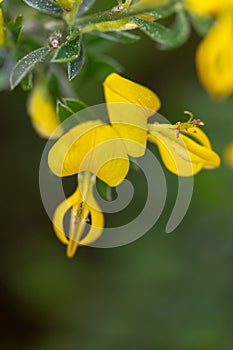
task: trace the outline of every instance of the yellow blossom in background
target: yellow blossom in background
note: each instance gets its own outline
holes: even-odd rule
[[[32,124],[36,131],[41,137],[45,138],[49,138],[52,134],[54,138],[57,137],[61,134],[61,130],[57,127],[59,126],[59,121],[56,112],[55,104],[49,93],[46,83],[37,82],[35,85],[29,97],[28,104],[28,113],[31,119]],[[57,129],[56,135],[53,132]]]
[[[224,158],[227,165],[233,168],[233,142],[229,143],[226,147],[224,151]]]
[[[5,39],[4,24],[3,12],[1,8],[0,9],[0,46],[4,45]],[[2,2],[1,0],[0,3]]]
[[[77,7],[80,3],[81,5],[82,0],[57,0],[58,4],[65,10],[67,11],[71,11],[74,7]]]
[[[187,5],[188,9],[194,12],[199,15],[208,16],[215,16],[220,14],[224,12],[233,11],[233,0],[185,0],[185,4]]]
[[[197,50],[196,57],[196,63],[198,75],[201,82],[210,95],[217,97],[226,97],[233,93],[233,0],[221,0],[223,1],[215,0],[185,0],[188,10],[198,15],[203,16],[215,16],[215,22],[213,26],[201,42]]]
[[[232,94],[233,90],[233,13],[229,12],[224,14],[217,19],[207,36],[202,40],[197,50],[196,58],[196,62],[198,74],[201,81],[204,86],[211,95],[222,97]]]

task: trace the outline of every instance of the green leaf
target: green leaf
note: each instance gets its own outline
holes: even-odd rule
[[[63,13],[63,11],[61,7],[53,1],[51,0],[23,0],[26,4],[35,9],[42,12],[50,15],[59,16]]]
[[[190,25],[185,13],[181,11],[177,13],[175,21],[172,26],[168,28],[159,23],[150,21],[139,17],[134,17],[133,19],[140,29],[151,38],[160,44],[161,44],[161,48],[166,49],[172,49],[180,46],[188,39],[190,32]]]
[[[99,194],[104,200],[111,201],[113,200],[112,188],[110,187],[105,183],[98,178],[96,178],[96,184],[97,190]]]
[[[33,69],[34,69],[36,64],[43,61],[46,57],[50,53],[51,49],[47,47],[43,47],[31,52],[25,56],[19,61],[16,64],[13,69],[11,73],[10,79],[10,83],[11,89],[14,89],[29,72]]]
[[[32,89],[33,85],[33,76],[32,72],[30,72],[22,79],[21,84],[21,86],[24,91],[30,91]]]
[[[85,62],[85,56],[83,47],[81,46],[80,50],[80,54],[78,58],[70,62],[68,62],[68,77],[69,81],[70,81],[76,77],[80,72]]]
[[[83,0],[83,1],[79,7],[79,9],[77,15],[78,16],[80,16],[86,12],[94,5],[95,1],[96,0]]]
[[[4,90],[9,88],[9,79],[12,68],[14,66],[15,62],[14,58],[11,51],[10,50],[6,48],[0,47],[0,91]]]
[[[103,81],[107,76],[108,75],[114,72],[118,72],[120,73],[123,69],[119,62],[114,59],[111,57],[104,55],[100,55],[96,56],[91,53],[89,53],[88,58],[88,62],[87,69],[85,69],[85,74],[87,78],[92,80],[95,79],[101,80]]]
[[[63,98],[63,100],[68,108],[75,113],[79,112],[79,111],[88,107],[83,101],[72,99],[65,98],[64,100]]]
[[[73,113],[69,108],[69,107],[65,105],[65,104],[58,100],[57,102],[56,111],[59,119],[61,123],[63,122],[73,114]]]
[[[120,32],[94,32],[93,34],[98,36],[104,39],[109,40],[113,42],[116,42],[124,44],[129,44],[134,43],[139,40],[140,40],[140,36],[130,33],[127,31],[124,31]]]
[[[171,7],[167,8],[163,8],[151,11],[149,11],[142,14],[144,14],[155,18],[158,19],[166,18],[167,17],[174,13],[174,7]]]
[[[189,16],[193,27],[197,33],[201,36],[203,36],[207,34],[211,28],[214,22],[214,18],[210,17],[201,17],[196,15],[192,13],[189,13]]]
[[[59,85],[59,81],[58,78],[54,72],[50,71],[47,78],[47,83],[48,89],[51,95],[55,97],[58,97],[60,93]]]
[[[73,40],[71,41],[67,41],[57,48],[53,57],[51,61],[56,63],[60,63],[69,62],[74,60],[78,58],[80,53],[80,45],[81,37],[79,36]]]
[[[20,41],[22,35],[23,27],[22,22],[23,18],[22,15],[18,15],[15,19],[15,20],[10,21],[6,24],[8,29],[12,32],[11,33],[13,39],[16,43]]]
[[[73,115],[88,107],[85,103],[79,100],[71,99],[63,99],[62,101],[58,100],[56,108],[57,114],[59,119],[61,123]],[[76,122],[77,124],[77,121],[80,122],[87,120],[88,119],[93,119],[93,117],[89,118],[86,118],[85,120],[79,119],[77,114]]]

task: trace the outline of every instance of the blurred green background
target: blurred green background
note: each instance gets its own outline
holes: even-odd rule
[[[232,209],[233,187],[233,171],[223,163],[219,169],[211,171],[204,170],[195,177],[195,186],[192,201],[186,216],[178,228],[170,235],[165,234],[165,227],[175,200],[177,191],[177,179],[165,170],[168,187],[168,195],[165,210],[158,223],[144,237],[129,245],[112,249],[81,248],[73,260],[66,259],[64,246],[56,239],[40,199],[38,176],[40,159],[45,143],[33,131],[25,107],[27,94],[17,89],[13,92],[1,92],[1,221],[2,225],[0,253],[1,337],[0,345],[2,349],[37,350],[77,350],[119,349],[200,350],[231,350],[233,346],[233,285],[232,270],[233,260]],[[213,102],[200,85],[195,72],[194,57],[199,40],[194,33],[188,43],[175,51],[159,51],[154,43],[143,36],[141,41],[130,46],[117,44],[108,47],[108,51],[123,67],[123,75],[155,90],[162,99],[163,107],[159,112],[171,121],[183,120],[183,110],[189,110],[206,122],[205,129],[211,140],[216,151],[221,155],[226,144],[233,140],[233,98],[220,102]],[[79,92],[81,98],[90,104],[103,102],[101,74],[80,85]],[[140,203],[140,185],[137,174],[133,174],[137,196],[138,206]]]

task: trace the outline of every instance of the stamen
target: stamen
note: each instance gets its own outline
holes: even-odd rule
[[[194,119],[194,117],[192,113],[188,111],[184,111],[184,114],[188,114],[190,117],[188,121],[183,123],[179,121],[179,122],[176,123],[175,128],[172,129],[175,130],[176,130],[176,137],[179,138],[181,132],[184,131],[188,132],[189,129],[192,128],[200,126],[204,126],[204,122],[199,119]],[[197,133],[197,130],[192,130],[193,133]]]

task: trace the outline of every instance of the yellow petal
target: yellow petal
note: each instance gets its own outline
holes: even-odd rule
[[[39,135],[44,138],[48,138],[52,136],[54,138],[61,136],[61,129],[58,128],[59,122],[56,112],[55,105],[53,101],[48,92],[46,85],[41,83],[37,83],[34,87],[29,97],[28,106],[28,114],[30,115],[32,124]],[[56,134],[53,133],[56,129]]]
[[[78,187],[75,192],[68,198],[63,201],[63,202],[59,204],[54,213],[53,220],[53,227],[56,234],[58,238],[62,243],[67,244],[68,244],[69,241],[64,232],[64,223],[63,223],[66,212],[73,206],[77,203],[78,203],[82,200],[82,196]]]
[[[226,147],[224,151],[224,157],[226,164],[233,168],[233,142],[229,143]]]
[[[198,48],[196,58],[196,62],[198,74],[201,81],[204,86],[211,95],[222,97],[230,95],[233,91],[233,13],[226,13],[220,17],[205,38],[203,39]]]
[[[157,144],[163,161],[168,170],[177,175],[184,176],[191,176],[195,174],[200,171],[204,167],[211,168],[218,167],[220,163],[220,160],[217,154],[208,147],[202,145],[198,143],[184,135],[180,134],[179,138],[177,138],[175,129],[171,125],[167,124],[155,124],[149,126],[150,134],[148,138],[152,141]]]
[[[68,198],[59,205],[55,211],[53,219],[53,227],[56,234],[59,240],[63,243],[67,245],[67,255],[70,259],[73,257],[79,245],[89,245],[98,239],[102,233],[104,225],[104,216],[93,195],[93,187],[94,183],[88,183],[88,194],[86,198],[85,197],[78,187],[74,193]],[[65,235],[64,222],[64,218],[67,211],[71,209],[72,207],[70,222],[69,234]],[[89,213],[91,217],[91,222],[88,231],[84,237],[82,237],[85,227],[90,224],[84,219],[88,217]],[[80,203],[82,203],[82,207],[80,220],[77,222],[77,214]]]
[[[132,103],[140,106],[145,107],[145,117],[146,119],[151,115],[147,112],[151,113],[151,111],[155,112],[159,109],[161,105],[159,97],[156,94],[146,87],[126,79],[115,73],[113,73],[108,76],[104,82],[104,88],[105,98],[107,103],[114,102]]]
[[[209,16],[214,15],[219,15],[220,13],[233,10],[233,0],[185,0],[185,2],[188,8],[192,11],[199,15]]]
[[[70,130],[58,140],[49,152],[48,160],[49,166],[56,176],[67,176],[76,174],[82,171],[88,171],[96,175],[110,186],[117,186],[127,175],[129,168],[129,163],[125,147],[122,141],[114,129],[110,126],[106,124],[102,124],[99,120],[94,121],[89,121],[78,125]]]
[[[113,126],[124,140],[128,154],[134,157],[138,157],[143,155],[145,151],[147,134],[147,119],[156,112],[160,107],[160,101],[157,95],[147,88],[122,77],[115,73],[111,73],[104,82],[104,91],[110,120]]]
[[[209,138],[207,136],[201,129],[196,127],[192,127],[187,130],[188,131],[182,130],[182,134],[184,134],[193,138],[201,144],[206,147],[210,149],[212,149],[212,147]]]

